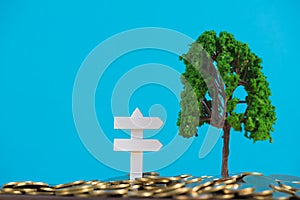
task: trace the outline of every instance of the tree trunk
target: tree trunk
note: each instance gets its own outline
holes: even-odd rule
[[[221,170],[222,177],[228,177],[228,164],[229,148],[229,143],[230,133],[230,129],[231,127],[227,124],[226,124],[223,129],[224,133],[223,134],[223,143],[222,160],[222,172]]]

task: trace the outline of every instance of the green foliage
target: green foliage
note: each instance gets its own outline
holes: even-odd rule
[[[199,120],[199,106],[197,102],[196,96],[192,87],[187,83],[187,79],[185,79],[183,75],[181,80],[184,85],[184,89],[182,93],[181,94],[181,100],[180,105],[182,109],[179,114],[179,119],[177,123],[178,126],[179,124],[179,133],[184,137],[190,137],[194,135],[197,131],[197,128]],[[186,134],[181,134],[184,133]]]
[[[270,133],[273,129],[276,119],[275,108],[271,103],[270,97],[271,93],[267,79],[262,70],[262,60],[249,49],[248,45],[236,40],[233,35],[227,32],[221,32],[218,37],[214,31],[206,31],[192,44],[188,52],[180,57],[186,66],[186,69],[182,76],[181,80],[184,86],[181,96],[180,111],[177,124],[179,128],[180,135],[186,137],[190,137],[196,134],[197,128],[205,123],[210,124],[210,112],[212,109],[211,101],[205,97],[210,96],[206,82],[209,77],[205,77],[201,72],[201,67],[205,61],[203,57],[203,48],[211,58],[219,72],[223,80],[226,96],[226,123],[236,131],[244,131],[246,137],[254,141],[263,140],[272,140]],[[248,95],[245,99],[239,99],[232,96],[237,87],[244,87]],[[239,103],[246,103],[247,107],[246,111],[242,113],[237,113],[236,108]]]

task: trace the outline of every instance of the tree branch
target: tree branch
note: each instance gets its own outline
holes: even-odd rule
[[[244,118],[246,117],[244,116],[247,116],[248,110],[251,105],[251,101],[250,101],[244,113],[243,119]],[[244,119],[244,123],[247,121]]]
[[[238,52],[238,57],[236,69],[236,74],[240,75],[240,49]]]
[[[247,59],[245,62],[245,66],[246,66],[245,72],[243,76],[242,81],[245,81],[246,76],[248,72],[248,67],[246,65],[247,65],[249,61]]]
[[[205,97],[203,98],[205,99],[201,101],[207,111],[209,115],[210,117],[211,115],[211,111],[208,106],[207,103],[207,101]]]
[[[248,84],[249,83],[243,80],[240,80],[238,84],[238,85],[247,86]]]
[[[203,117],[205,118],[200,118],[200,122],[210,122],[211,118],[209,117]]]

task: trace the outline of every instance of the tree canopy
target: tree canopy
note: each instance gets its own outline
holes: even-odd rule
[[[272,138],[270,133],[273,129],[276,119],[275,108],[272,104],[270,99],[271,93],[267,79],[262,70],[262,60],[250,50],[249,45],[236,40],[233,35],[227,32],[222,32],[218,35],[213,31],[206,31],[192,44],[187,54],[183,54],[180,58],[187,67],[181,78],[184,88],[181,94],[180,110],[177,124],[179,127],[179,134],[185,137],[189,137],[197,135],[197,127],[201,126],[206,123],[211,125],[212,100],[211,93],[208,89],[207,84],[200,69],[202,64],[199,60],[199,52],[201,52],[199,48],[203,48],[211,58],[213,64],[221,76],[226,97],[224,101],[226,105],[226,109],[224,115],[225,123],[231,127],[236,131],[244,131],[244,136],[255,141],[261,140],[268,140],[272,143]],[[240,99],[233,95],[235,91],[239,87],[243,87],[247,94],[246,99]],[[238,104],[246,104],[246,109],[242,112],[238,112],[236,108]],[[191,91],[195,94],[193,98]]]

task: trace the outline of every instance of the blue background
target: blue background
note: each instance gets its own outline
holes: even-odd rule
[[[174,29],[196,39],[203,31],[212,29],[218,32],[224,30],[233,33],[237,39],[248,44],[253,51],[263,59],[264,73],[268,78],[272,92],[272,100],[275,105],[278,119],[273,135],[274,143],[262,142],[253,143],[245,138],[242,133],[235,132],[231,134],[229,168],[231,172],[248,171],[259,171],[267,174],[280,173],[300,176],[299,133],[299,65],[297,61],[299,45],[299,1],[167,1],[63,1],[12,1],[0,1],[0,157],[0,184],[10,181],[25,180],[35,180],[58,183],[82,179],[105,179],[126,174],[109,168],[98,161],[88,152],[79,139],[73,120],[72,111],[72,91],[75,78],[81,64],[90,51],[107,38],[122,31],[134,28],[151,26]],[[159,171],[165,175],[173,175],[187,173],[198,175],[205,174],[219,174],[221,165],[221,156],[222,140],[220,139],[211,153],[203,159],[198,159],[198,152],[206,132],[206,127],[199,129],[199,136],[185,154],[174,163]],[[101,95],[111,93],[112,87],[120,76],[132,67],[141,64],[151,62],[163,63],[175,67],[180,71],[184,70],[183,64],[179,62],[177,56],[162,52],[149,50],[125,55],[114,63],[103,76],[102,88],[97,89],[97,111],[101,112]],[[168,142],[168,138],[173,137],[177,130],[176,121],[179,106],[177,101],[167,99],[169,95],[173,98],[169,91],[156,85],[150,85],[136,91],[132,97],[129,108],[131,112],[137,104],[146,115],[152,104],[164,104],[168,117],[167,125],[170,131],[164,130],[163,142]],[[107,135],[111,134],[113,121],[109,110],[105,110],[100,116],[106,125]],[[115,137],[110,135],[110,140]]]

